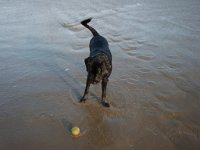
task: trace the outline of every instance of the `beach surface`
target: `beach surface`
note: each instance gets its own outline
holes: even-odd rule
[[[99,0],[29,0],[7,1],[0,0],[0,110],[0,150],[112,150],[200,150],[200,144],[200,14],[200,0],[194,0],[117,0],[113,1]],[[113,71],[110,77],[107,92],[111,107],[106,109],[100,104],[101,90],[101,85],[91,85],[89,98],[85,104],[78,103],[84,91],[87,74],[84,61],[89,55],[89,44],[92,34],[79,23],[88,17],[94,17],[90,24],[102,35],[108,40],[113,57]],[[71,137],[70,130],[74,126],[78,126],[82,134],[77,138]]]

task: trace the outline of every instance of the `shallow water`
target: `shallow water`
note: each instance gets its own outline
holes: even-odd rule
[[[40,0],[30,1],[21,0],[14,2],[9,0],[0,2],[0,52],[0,149],[5,150],[17,149],[40,150],[89,149],[98,150],[123,149],[127,150],[131,149],[142,150],[146,149],[159,150],[200,149],[200,69],[200,49],[200,2],[196,0],[187,1],[183,0],[172,1],[156,0],[123,0],[109,1],[86,0],[80,1],[76,0],[38,1]],[[89,55],[88,44],[92,34],[78,23],[89,16],[94,18],[90,24],[96,28],[98,32],[108,39],[113,57],[113,70],[108,87],[108,99],[111,104],[111,109],[104,108],[99,104],[101,94],[100,85],[92,86],[90,90],[90,95],[86,104],[77,103],[84,92],[86,76],[86,72],[83,60]],[[81,130],[81,135],[78,139],[71,137],[69,129],[73,126],[79,126]]]

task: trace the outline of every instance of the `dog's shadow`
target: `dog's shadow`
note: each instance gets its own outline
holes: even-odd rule
[[[81,93],[79,89],[79,88],[76,87],[80,86],[80,82],[69,73],[66,72],[61,69],[59,69],[61,70],[57,72],[56,70],[55,72],[61,81],[63,81],[68,88],[70,88],[70,89],[75,95],[78,100],[78,102],[81,97]]]
[[[81,91],[80,89],[81,81],[76,78],[73,74],[68,71],[64,71],[66,70],[58,65],[58,62],[54,61],[49,63],[50,62],[42,62],[44,61],[40,62],[47,68],[61,81],[66,85],[66,89],[70,91],[72,91],[73,95],[75,95],[75,100],[76,98],[78,102],[81,97]],[[66,55],[62,53],[62,54],[55,52],[49,52],[51,57],[50,59],[52,60],[56,60],[56,58],[65,59],[72,64],[77,64],[77,62],[73,62],[75,61],[71,59],[70,56]],[[78,65],[74,67],[77,68],[75,67],[80,68],[81,64],[78,64]],[[67,62],[66,63],[67,65]],[[83,88],[84,90],[84,87]]]

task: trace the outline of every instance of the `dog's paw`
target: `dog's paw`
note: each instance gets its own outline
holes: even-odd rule
[[[110,104],[108,102],[102,101],[102,105],[105,107],[110,107]]]
[[[82,97],[79,102],[81,103],[85,103],[86,99],[85,97]]]

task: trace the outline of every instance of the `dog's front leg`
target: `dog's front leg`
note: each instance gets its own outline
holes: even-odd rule
[[[80,100],[80,102],[85,102],[87,100],[88,96],[89,88],[91,83],[88,75],[87,79],[85,91],[83,96]]]
[[[106,91],[108,80],[108,78],[104,78],[102,81],[102,105],[106,107],[110,107],[110,105],[106,100]]]

